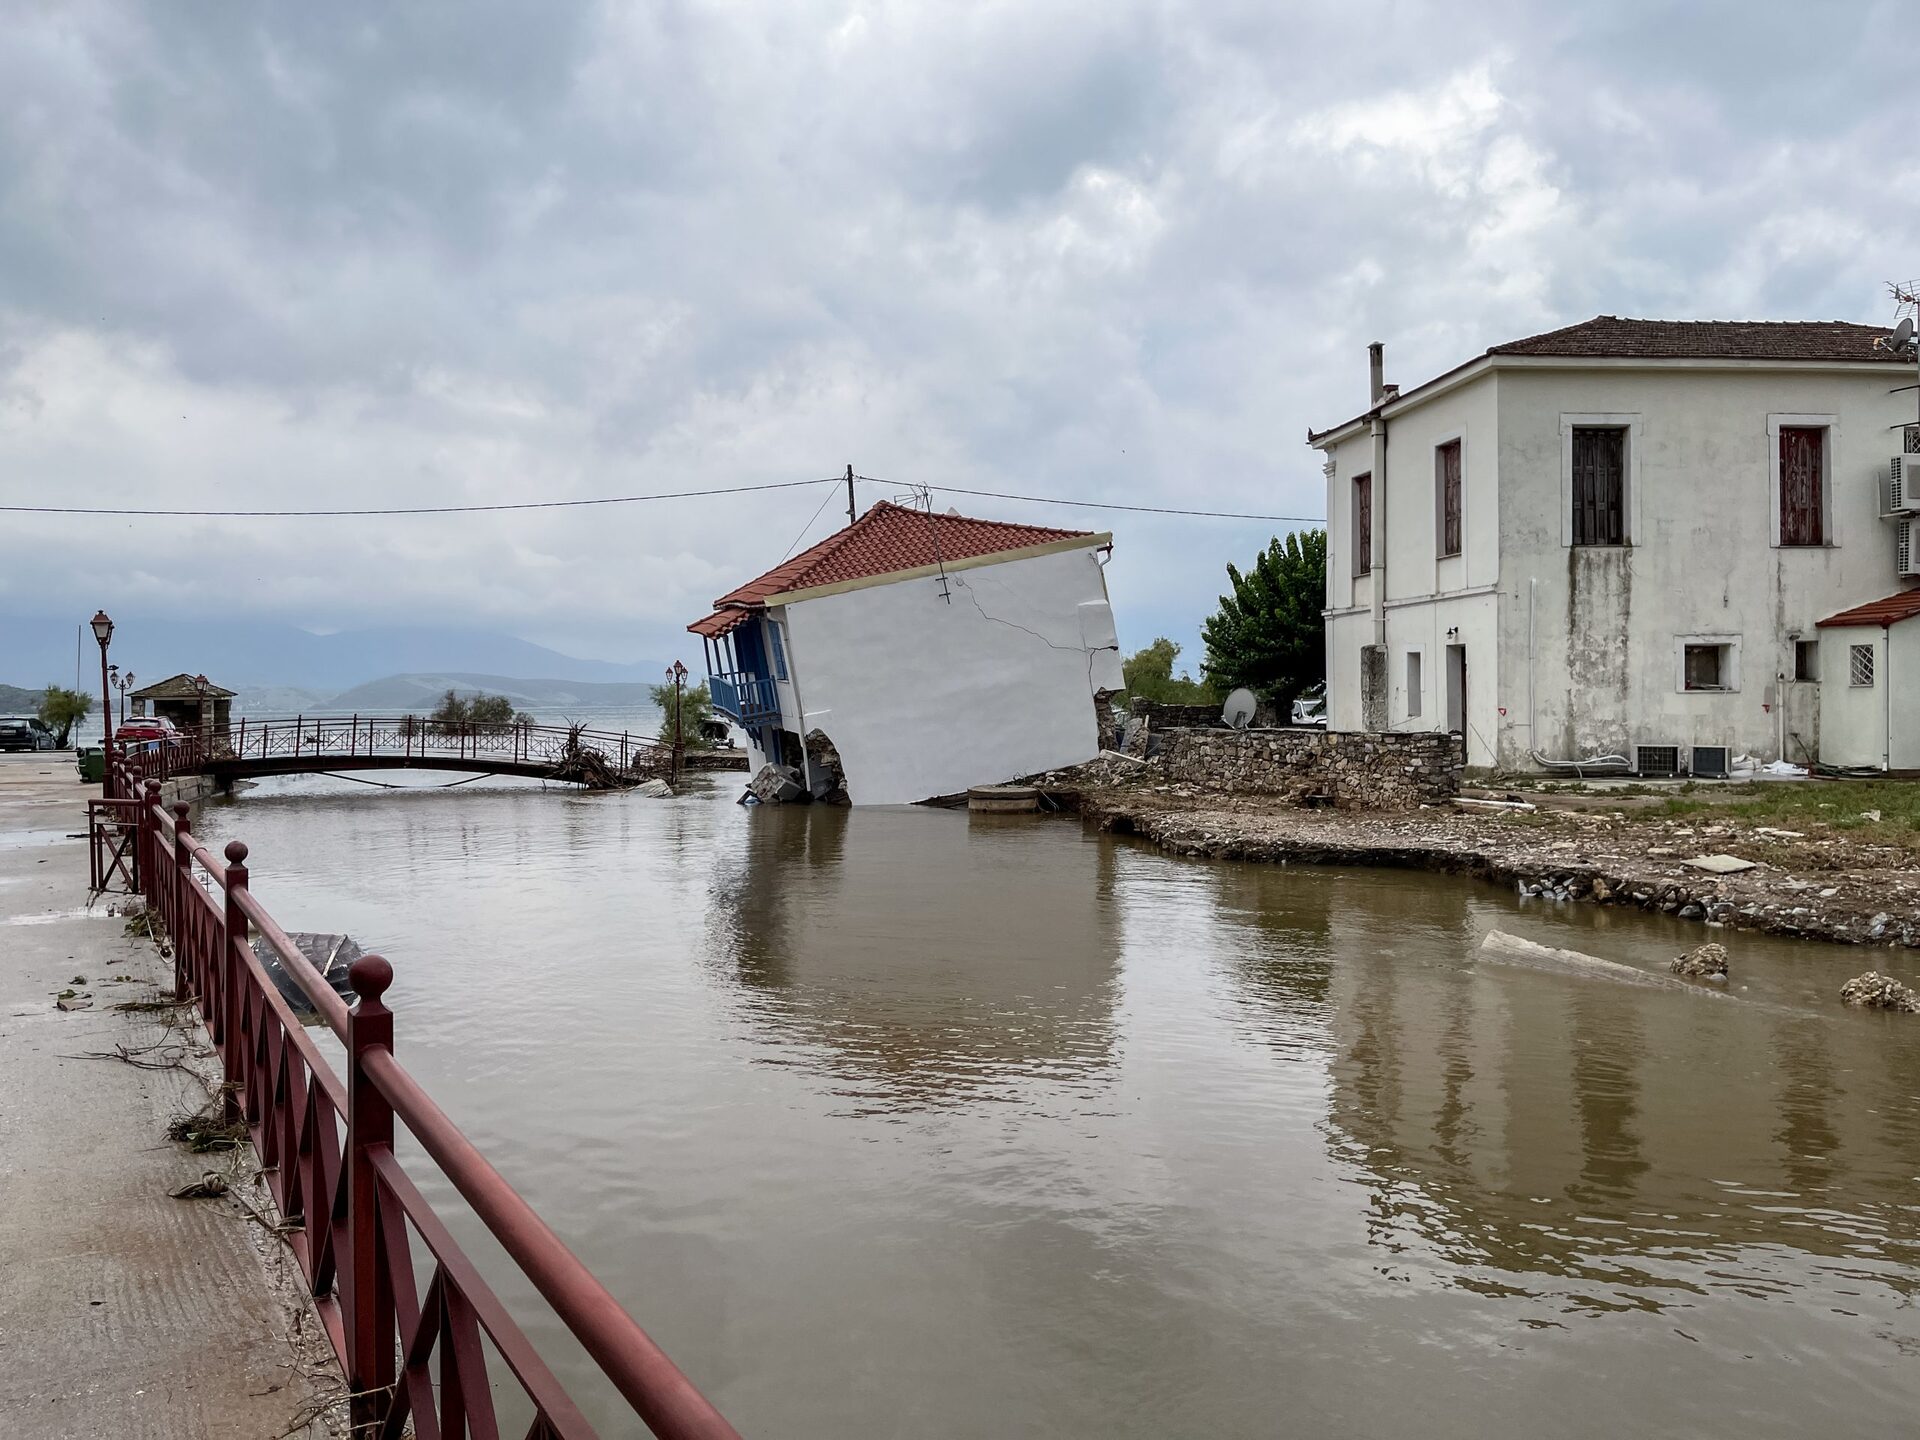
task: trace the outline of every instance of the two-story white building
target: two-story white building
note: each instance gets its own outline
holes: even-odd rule
[[[1892,353],[1884,328],[1837,322],[1663,322],[1604,317],[1499,346],[1411,390],[1384,383],[1381,346],[1370,347],[1371,403],[1359,416],[1308,437],[1325,458],[1329,531],[1326,611],[1329,726],[1349,730],[1451,729],[1464,735],[1469,766],[1528,770],[1611,754],[1648,773],[1711,769],[1738,753],[1808,763],[1820,756],[1821,686],[1854,685],[1867,674],[1837,675],[1819,623],[1920,581],[1920,492],[1888,497],[1889,458],[1916,443],[1915,364]]]
[[[717,600],[712,614],[687,627],[705,642],[713,706],[745,729],[755,769],[769,762],[793,767],[817,790],[811,735],[831,743],[843,767],[847,793],[853,804],[908,804],[1091,759],[1099,752],[1098,696],[1123,687],[1118,643],[1104,573],[1111,535],[976,519],[880,502],[834,535]]]

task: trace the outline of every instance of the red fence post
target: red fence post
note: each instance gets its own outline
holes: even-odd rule
[[[174,852],[172,862],[174,890],[173,919],[170,925],[174,950],[176,980],[175,995],[182,1000],[189,994],[187,980],[194,980],[203,1015],[207,1014],[207,999],[198,983],[191,956],[193,919],[188,900],[189,888],[192,884],[192,841],[188,803],[176,801],[171,808],[175,824]]]
[[[365,1073],[364,1058],[374,1048],[392,1051],[393,1017],[381,998],[393,979],[390,963],[375,953],[354,960],[348,975],[359,1000],[349,1013],[347,1030],[348,1090],[346,1157],[348,1171],[346,1337],[350,1422],[355,1434],[370,1434],[384,1415],[395,1378],[396,1342],[392,1282],[381,1260],[378,1182],[373,1162],[376,1151],[390,1149],[394,1138],[393,1110]]]
[[[220,1049],[225,1083],[223,1090],[223,1115],[229,1124],[240,1119],[242,1114],[237,1098],[238,1087],[247,1083],[245,1047],[241,1044],[241,1008],[244,1003],[245,966],[234,947],[249,944],[249,923],[238,902],[249,886],[249,872],[244,862],[249,852],[246,843],[236,840],[227,843],[224,854],[228,862],[224,875],[225,897],[221,942],[219,1024],[214,1037]]]
[[[159,908],[159,857],[157,851],[157,823],[154,812],[160,801],[160,788],[157,782],[142,782],[130,781],[133,792],[141,799],[138,816],[141,829],[140,834],[138,863],[140,868],[142,890],[147,902],[149,925]]]

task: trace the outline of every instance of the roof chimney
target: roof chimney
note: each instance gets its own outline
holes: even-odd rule
[[[1384,389],[1384,345],[1380,342],[1373,342],[1368,346],[1370,385],[1370,405],[1377,405],[1382,401]]]

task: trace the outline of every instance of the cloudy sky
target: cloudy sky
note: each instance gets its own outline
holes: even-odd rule
[[[1493,343],[1596,314],[1891,320],[1883,282],[1916,274],[1910,5],[1697,4],[1098,3],[700,3],[156,6],[0,1],[0,494],[8,502],[265,508],[523,501],[874,474],[862,504],[917,483],[1318,518],[1325,498],[1303,431],[1363,408],[1366,341],[1387,342],[1389,376],[1409,385]],[[475,623],[609,660],[697,654],[680,632],[719,593],[834,521],[822,489],[539,514],[374,521],[85,521],[0,514],[0,613],[244,614],[327,630],[400,621]],[[1279,527],[960,500],[970,513],[1115,530],[1111,582],[1128,648],[1166,632],[1190,647],[1224,576]]]

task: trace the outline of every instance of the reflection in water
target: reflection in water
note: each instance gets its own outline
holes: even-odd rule
[[[1028,822],[961,813],[808,807],[771,809],[757,816],[738,854],[717,864],[708,916],[715,952],[729,965],[759,1040],[783,1047],[780,1062],[821,1069],[836,1077],[835,1091],[861,1112],[973,1103],[1034,1079],[1085,1083],[1109,1062],[1118,961],[1108,852],[1092,842],[1062,850],[1057,834]]]
[[[348,932],[395,959],[397,1025],[407,1061],[544,1215],[748,1434],[1075,1437],[1902,1433],[1920,1393],[1914,1283],[1920,1261],[1920,1024],[1837,1011],[1832,980],[1851,956],[1731,934],[1736,987],[1772,1009],[1472,965],[1477,940],[1493,925],[1652,968],[1698,937],[1698,928],[1607,911],[1522,906],[1507,893],[1444,877],[1183,862],[1058,821],[911,810],[742,810],[732,781],[665,802],[498,786],[407,796],[306,780],[267,786],[202,817],[202,834],[252,843],[256,889],[287,924]],[[505,1278],[505,1297],[608,1435],[632,1428],[525,1286]]]

